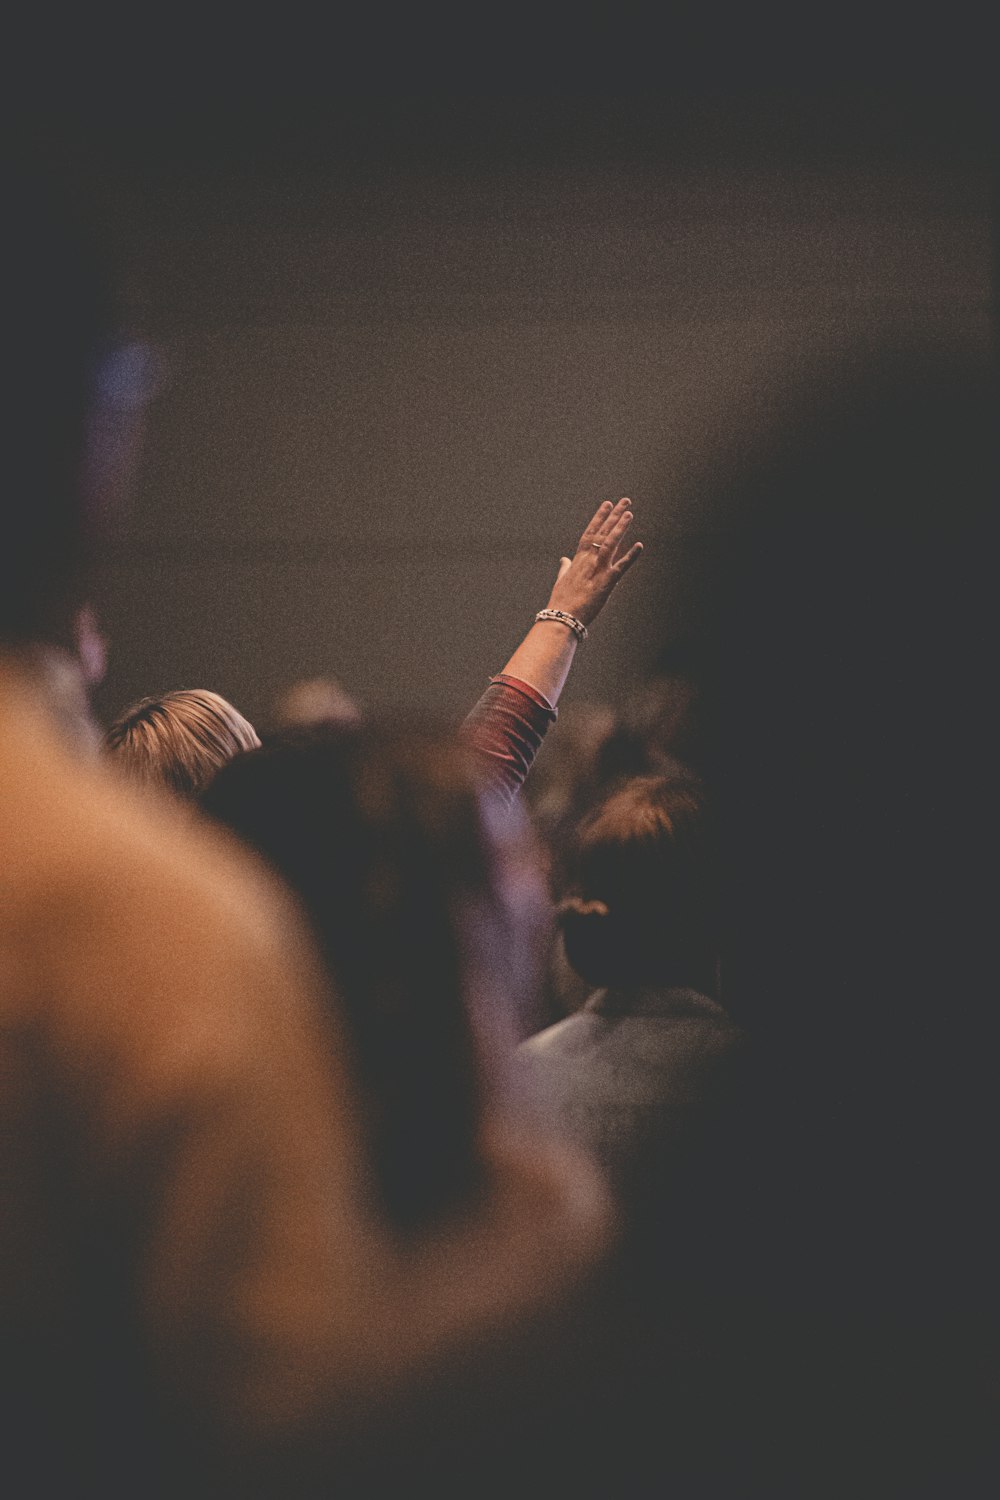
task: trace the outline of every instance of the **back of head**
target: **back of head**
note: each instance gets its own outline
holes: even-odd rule
[[[276,732],[319,725],[349,726],[358,722],[361,717],[360,709],[339,681],[330,675],[296,680],[277,696],[271,705],[268,722]]]
[[[568,961],[587,980],[596,985],[704,984],[714,957],[714,864],[704,790],[692,776],[636,776],[614,789],[580,825],[571,859],[571,890],[558,910]]]
[[[972,951],[976,872],[969,858],[991,783],[985,764],[993,587],[989,525],[995,497],[994,380],[982,356],[902,349],[839,371],[807,393],[783,431],[730,484],[734,544],[717,583],[718,627],[708,694],[712,776],[726,830],[727,1003],[784,1025],[836,1015],[893,1028],[910,1016],[929,985],[953,979]]]
[[[101,434],[114,420],[115,393],[107,376],[121,317],[109,281],[79,226],[46,186],[22,168],[5,174],[5,281],[8,291],[4,322],[4,354],[8,370],[4,396],[4,467],[0,519],[0,645],[67,638],[73,614],[86,597],[85,567],[107,481],[123,477],[102,473]]]
[[[224,697],[207,690],[178,690],[157,698],[144,698],[119,717],[107,732],[104,743],[117,771],[127,780],[141,787],[157,786],[186,797],[196,796],[210,781],[218,770],[240,752],[256,748],[261,744],[252,726]]]
[[[983,1196],[997,1134],[995,964],[983,879],[992,862],[994,568],[990,521],[995,499],[994,374],[979,354],[904,350],[862,359],[807,392],[786,427],[728,482],[732,544],[714,590],[719,615],[706,694],[710,782],[720,801],[723,1003],[755,1036],[762,1067],[757,1102],[745,1128],[748,1202],[741,1251],[757,1298],[766,1283],[783,1313],[769,1318],[773,1374],[795,1370],[778,1394],[761,1384],[763,1402],[792,1413],[811,1456],[836,1447],[846,1465],[952,1465],[983,1440],[984,1375],[1000,1322],[995,1286],[996,1218]],[[918,1492],[895,1476],[883,1492]]]
[[[373,1152],[387,1209],[403,1225],[439,1210],[468,1188],[473,1166],[472,1148],[483,1082],[476,1024],[485,984],[498,1006],[504,1002],[502,971],[518,941],[510,930],[497,849],[479,796],[473,766],[459,748],[436,734],[365,727],[318,726],[273,737],[260,749],[235,759],[219,773],[201,800],[203,808],[261,853],[296,892],[308,917],[348,1016],[366,1096]]]

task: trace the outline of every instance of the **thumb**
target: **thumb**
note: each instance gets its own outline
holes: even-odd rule
[[[557,583],[562,578],[571,565],[571,558],[564,556],[560,558],[557,579]]]

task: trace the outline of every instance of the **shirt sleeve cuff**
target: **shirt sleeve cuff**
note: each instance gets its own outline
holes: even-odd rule
[[[505,673],[499,673],[489,679],[491,683],[504,684],[521,693],[537,706],[549,715],[554,722],[558,716],[558,711],[547,699],[542,693],[522,680]]]

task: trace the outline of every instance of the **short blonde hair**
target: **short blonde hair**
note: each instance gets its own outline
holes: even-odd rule
[[[107,731],[104,746],[126,779],[141,785],[160,785],[189,798],[197,795],[210,781],[218,769],[242,751],[258,748],[261,743],[252,725],[224,697],[207,690],[179,690],[157,697],[145,698],[128,709]]]

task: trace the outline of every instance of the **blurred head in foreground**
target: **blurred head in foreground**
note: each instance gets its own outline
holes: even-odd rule
[[[142,700],[123,713],[107,731],[104,744],[117,772],[139,787],[159,786],[187,798],[197,796],[221,767],[242,751],[256,749],[261,743],[251,724],[225,699],[209,690],[180,690]]]
[[[7,289],[4,355],[8,370],[4,401],[4,481],[0,498],[0,650],[30,685],[35,701],[46,709],[66,748],[89,757],[99,750],[100,731],[90,708],[88,689],[103,676],[106,646],[90,603],[92,558],[131,483],[148,402],[155,387],[155,358],[149,346],[128,332],[126,314],[104,265],[79,221],[56,196],[48,175],[22,168],[4,172],[6,221],[5,274]]]
[[[589,983],[600,986],[685,985],[710,991],[714,988],[716,929],[713,886],[715,875],[703,789],[692,777],[636,776],[611,792],[581,823],[572,851],[570,891],[559,907],[558,917],[569,962]]]
[[[519,859],[520,835],[501,837],[476,783],[474,765],[460,748],[436,733],[369,726],[345,731],[321,726],[280,736],[223,767],[201,800],[203,808],[262,854],[295,891],[304,907],[350,1022],[366,1103],[369,1138],[388,1216],[400,1226],[409,1226],[452,1205],[475,1186],[474,1138],[489,1083],[482,1059],[506,1049],[506,1015],[536,979],[542,889],[528,862]]]
[[[14,169],[4,176],[6,218],[4,359],[6,364],[4,478],[0,527],[0,642],[12,649],[41,642],[67,647],[73,639],[74,623],[89,598],[88,562],[109,518],[131,482],[145,408],[154,386],[154,357],[148,346],[128,333],[124,311],[86,235],[37,174]]]
[[[860,1466],[887,1464],[886,1493],[946,1491],[958,1464],[980,1462],[986,1441],[995,1446],[995,1352],[1000,1326],[996,1218],[982,1191],[993,1170],[997,1132],[994,914],[987,878],[995,863],[995,837],[988,813],[995,787],[995,372],[982,353],[902,349],[874,359],[869,350],[800,397],[786,427],[724,483],[732,514],[713,601],[718,613],[706,692],[707,767],[721,824],[721,999],[752,1036],[762,1069],[755,1104],[742,1120],[747,1182],[742,1255],[754,1297],[773,1297],[771,1382],[741,1393],[762,1434],[768,1411],[796,1412],[781,1434],[794,1433],[804,1465],[836,1452],[839,1491]],[[808,1390],[822,1388],[824,1401],[809,1408]]]
[[[989,531],[995,502],[995,379],[984,355],[915,348],[869,356],[801,395],[782,432],[722,484],[720,497],[734,514],[715,591],[716,631],[705,698],[711,746],[709,771],[724,821],[726,933],[722,972],[728,1003],[784,1026],[857,1018],[871,1037],[914,1017],[938,983],[950,987],[977,945],[975,890],[983,863],[972,858],[993,773],[985,765],[995,587]]]

